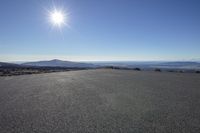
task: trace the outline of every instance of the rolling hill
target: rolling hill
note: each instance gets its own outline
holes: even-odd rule
[[[21,65],[16,64],[12,63],[0,62],[0,67],[20,67]]]

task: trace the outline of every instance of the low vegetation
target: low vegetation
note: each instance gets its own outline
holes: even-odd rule
[[[139,68],[135,68],[132,70],[141,71],[141,69]]]
[[[154,70],[157,72],[161,72],[161,69],[157,68]]]
[[[18,67],[15,66],[11,67],[0,67],[0,76],[9,76],[18,75],[35,74],[45,73],[58,72],[68,71],[77,70],[95,69],[110,69],[123,70],[127,70],[142,71],[142,70],[146,71],[165,72],[171,72],[188,73],[195,73],[199,74],[200,72],[200,70],[190,70],[168,69],[162,69],[158,68],[152,69],[142,69],[138,67],[134,68],[121,67],[115,66],[109,66],[94,68],[89,68],[69,67],[32,67]]]
[[[19,75],[34,74],[46,73],[57,72],[67,71],[74,70],[83,70],[88,68],[70,68],[54,67],[0,67],[0,76],[8,76]]]
[[[196,71],[196,73],[200,73],[200,71]]]

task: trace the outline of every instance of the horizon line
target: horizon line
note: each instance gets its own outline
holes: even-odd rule
[[[99,60],[89,61],[79,61],[75,60],[77,61],[69,60],[65,60],[55,59],[51,59],[49,60],[42,60],[26,61],[1,61],[0,59],[0,62],[9,63],[19,63],[17,64],[28,62],[33,62],[48,61],[58,60],[63,61],[78,62],[86,62],[90,63],[91,61],[91,63],[110,62],[200,62],[200,60],[195,60],[197,61],[191,60],[103,60],[97,61]]]

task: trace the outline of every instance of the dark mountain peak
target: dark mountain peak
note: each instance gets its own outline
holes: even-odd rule
[[[62,61],[64,60],[54,59],[49,61],[55,62],[54,61],[56,62],[61,61]]]

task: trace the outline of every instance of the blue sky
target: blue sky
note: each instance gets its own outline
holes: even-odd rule
[[[200,0],[56,0],[12,0],[0,0],[0,61],[17,61],[40,60],[52,59],[57,58],[65,60],[85,61],[114,60],[139,60],[143,61],[154,60],[193,60],[200,59]],[[60,29],[52,26],[48,19],[48,14],[47,10],[51,11],[54,5],[58,9],[63,8],[69,15],[69,27],[65,26],[61,27]]]

